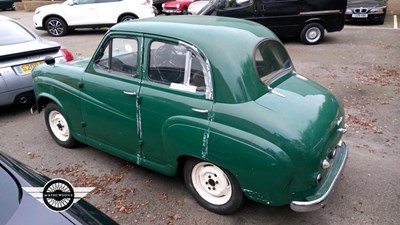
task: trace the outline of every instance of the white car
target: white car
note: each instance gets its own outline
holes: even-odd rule
[[[193,15],[197,15],[200,10],[210,2],[210,0],[199,0],[201,1],[197,1],[190,4],[188,9],[188,13]]]
[[[68,0],[61,4],[54,4],[40,7],[36,9],[33,18],[35,28],[39,30],[46,30],[51,36],[62,36],[67,34],[69,30],[77,28],[89,28],[110,27],[119,22],[141,18],[154,17],[155,15],[151,0]]]

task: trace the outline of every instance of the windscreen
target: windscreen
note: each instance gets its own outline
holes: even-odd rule
[[[0,21],[0,28],[1,26],[0,33],[0,46],[10,45],[15,44],[32,41],[33,40],[35,40],[34,36],[33,36],[25,29],[18,24],[12,21],[4,20],[6,21]]]
[[[17,184],[11,175],[0,165],[0,224],[7,224],[8,220],[13,216],[19,205],[19,188]]]

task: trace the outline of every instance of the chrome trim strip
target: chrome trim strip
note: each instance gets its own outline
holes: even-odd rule
[[[300,15],[306,15],[321,14],[329,14],[336,13],[340,13],[340,10],[325,10],[323,11],[314,11],[304,12],[300,12]]]
[[[346,146],[343,141],[344,146],[346,147],[342,149],[346,152],[345,153],[344,160],[338,171],[326,193],[324,195],[317,199],[312,201],[293,201],[290,203],[290,207],[293,211],[300,212],[308,212],[316,210],[325,206],[325,202],[328,196],[331,192],[345,165],[347,160],[348,155],[348,151]]]

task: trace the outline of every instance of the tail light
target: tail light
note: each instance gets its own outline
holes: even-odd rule
[[[65,48],[61,48],[60,51],[63,55],[64,58],[66,62],[72,61],[74,58],[72,54],[66,49]]]

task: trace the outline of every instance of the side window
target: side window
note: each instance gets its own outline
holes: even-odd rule
[[[132,77],[137,77],[137,60],[138,44],[136,39],[120,38],[113,38],[107,43],[103,50],[98,56],[95,62],[95,68],[98,70],[103,70],[112,73],[116,75],[120,75]]]
[[[95,0],[73,0],[74,3],[78,5],[88,4],[92,4],[95,3]]]
[[[96,3],[101,3],[114,2],[121,1],[119,0],[95,0]]]
[[[227,9],[238,8],[238,7],[247,6],[251,4],[253,2],[249,0],[225,0],[225,7],[223,8]]]
[[[149,77],[150,81],[161,83],[167,85],[171,88],[191,92],[205,92],[206,90],[205,73],[206,69],[202,59],[189,49],[186,46],[173,43],[167,43],[156,41],[151,43],[150,48]]]

